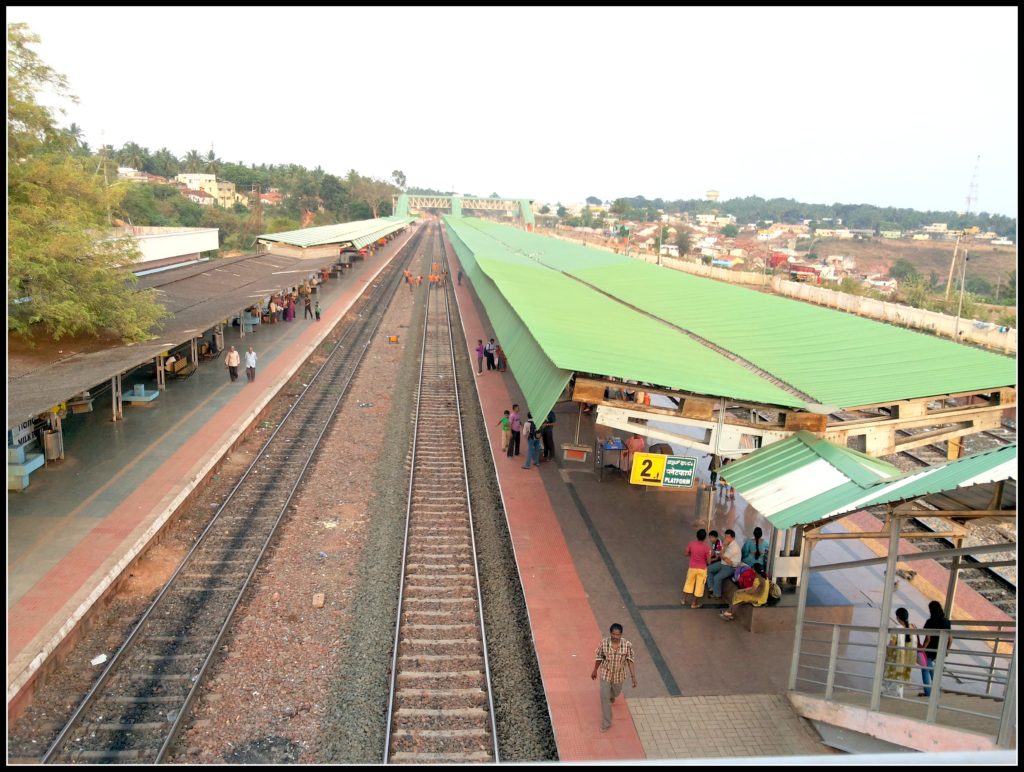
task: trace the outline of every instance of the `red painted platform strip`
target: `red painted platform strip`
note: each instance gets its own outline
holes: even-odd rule
[[[322,333],[336,324],[398,251],[397,247],[390,258],[382,260],[372,278],[355,282],[323,309],[321,322],[305,321],[306,329],[268,365],[257,370],[257,382],[236,384],[238,392],[214,417],[198,428],[184,444],[141,485],[125,499],[7,612],[7,660],[9,665],[50,625],[54,635],[76,609],[72,599],[88,584],[98,584],[102,577],[95,576],[105,563],[114,563],[132,544],[126,542],[133,533],[156,518],[208,460],[209,454],[233,437],[260,394],[279,389],[288,370],[307,357]]]
[[[613,707],[613,725],[607,733],[600,733],[601,718],[598,685],[590,679],[596,648],[606,634],[594,616],[551,503],[537,471],[522,469],[527,446],[523,442],[520,456],[509,460],[501,450],[501,432],[495,425],[498,416],[513,403],[504,379],[513,374],[486,370],[475,379],[521,575],[543,682],[548,701],[560,761],[645,759],[645,754],[624,698],[618,699]],[[474,349],[478,338],[486,341],[494,335],[485,329],[473,301],[467,277],[460,286],[453,282],[472,366],[476,364]],[[458,260],[445,234],[444,241],[453,267],[449,275],[457,276]]]

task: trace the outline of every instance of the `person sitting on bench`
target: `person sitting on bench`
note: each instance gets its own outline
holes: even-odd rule
[[[771,583],[767,578],[761,563],[755,563],[750,572],[743,572],[742,580],[746,583],[747,574],[753,573],[751,585],[747,588],[738,588],[733,595],[731,608],[724,611],[719,615],[727,621],[735,620],[735,611],[740,604],[748,603],[754,606],[763,606],[767,602]]]

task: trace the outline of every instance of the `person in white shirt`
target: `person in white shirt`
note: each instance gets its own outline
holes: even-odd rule
[[[246,375],[249,382],[253,382],[255,379],[255,374],[257,358],[257,355],[252,346],[249,346],[245,356]]]
[[[720,560],[709,565],[707,582],[711,590],[710,597],[721,598],[722,584],[726,578],[730,577],[741,561],[741,547],[735,540],[735,531],[726,528],[722,555]]]

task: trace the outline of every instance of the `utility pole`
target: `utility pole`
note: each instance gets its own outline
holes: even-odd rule
[[[964,215],[970,215],[977,204],[977,194],[980,159],[979,154],[976,159],[967,197],[966,196]],[[958,235],[950,267],[945,294],[945,300],[949,300],[951,290],[954,276],[956,272],[957,258],[958,250],[963,233],[963,228]],[[966,249],[964,255],[966,260]]]

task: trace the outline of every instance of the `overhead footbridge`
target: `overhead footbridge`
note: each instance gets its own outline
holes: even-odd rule
[[[532,412],[543,416],[573,378],[572,400],[597,405],[599,423],[735,457],[804,430],[875,457],[1000,426],[1002,412],[1015,407],[1016,371],[1014,359],[892,325],[676,271],[483,220],[446,216],[448,237],[489,316]]]
[[[459,196],[402,194],[393,197],[393,210],[397,216],[407,217],[414,213],[428,211],[462,217],[465,212],[474,212],[489,213],[512,219],[519,225],[529,231],[533,231],[535,220],[531,205],[532,201],[527,199],[484,198]]]

